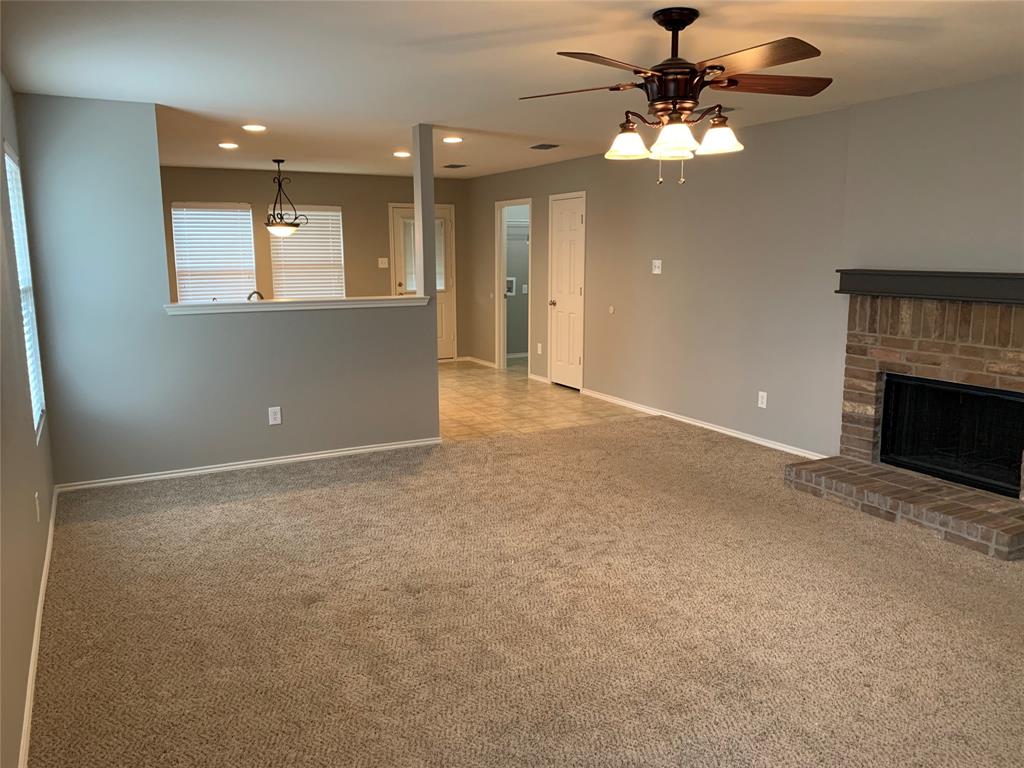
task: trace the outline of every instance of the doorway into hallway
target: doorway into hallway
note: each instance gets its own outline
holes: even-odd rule
[[[530,260],[531,204],[529,199],[496,202],[495,207],[495,311],[495,337],[496,365],[502,369],[512,360],[529,359],[530,331]]]

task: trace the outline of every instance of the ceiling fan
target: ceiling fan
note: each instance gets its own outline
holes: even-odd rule
[[[755,71],[819,56],[821,51],[803,40],[788,37],[743,50],[693,63],[679,56],[678,34],[700,16],[698,10],[685,7],[670,7],[653,12],[652,19],[671,33],[671,53],[669,58],[648,68],[588,52],[558,52],[558,55],[628,71],[641,79],[605,86],[526,96],[522,100],[600,90],[617,91],[641,88],[647,96],[650,119],[628,109],[619,132],[605,158],[623,160],[647,158],[662,160],[686,160],[698,155],[722,154],[743,150],[728,123],[720,103],[697,112],[702,91],[706,88],[718,91],[811,97],[819,93],[831,84],[832,78],[756,74]],[[660,128],[658,138],[649,151],[637,131],[634,118],[647,126]],[[709,117],[710,126],[701,142],[696,140],[690,127]]]

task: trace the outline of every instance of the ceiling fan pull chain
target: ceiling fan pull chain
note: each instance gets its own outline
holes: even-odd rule
[[[680,159],[680,175],[679,179],[677,183],[680,185],[684,184],[686,180],[684,174],[684,165],[685,161]]]
[[[658,159],[658,175],[657,184],[662,185],[664,181],[662,171],[662,160]]]

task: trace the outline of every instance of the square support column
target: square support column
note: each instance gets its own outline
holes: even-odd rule
[[[413,127],[413,136],[412,147],[414,164],[413,169],[414,201],[414,238],[416,257],[416,280],[422,294],[436,298],[435,235],[435,196],[433,162],[433,126],[428,124],[419,124]],[[435,308],[435,339],[436,337],[436,306]]]

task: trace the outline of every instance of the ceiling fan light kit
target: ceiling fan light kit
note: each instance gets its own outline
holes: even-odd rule
[[[642,89],[647,96],[650,119],[629,110],[605,157],[610,160],[646,159],[682,161],[690,158],[738,152],[744,148],[729,125],[720,103],[698,111],[700,95],[705,88],[722,91],[810,97],[818,94],[832,83],[831,78],[751,74],[757,70],[817,57],[821,51],[799,38],[790,37],[694,63],[679,56],[678,33],[698,19],[699,11],[685,6],[659,9],[652,16],[653,20],[671,33],[671,57],[648,68],[587,52],[557,52],[562,56],[629,71],[641,81],[521,97],[529,99],[599,90],[618,91]],[[657,139],[649,151],[637,128],[637,122],[659,130]],[[709,126],[700,142],[693,135],[692,126],[709,119]],[[681,167],[680,184],[684,181]]]
[[[660,160],[682,160],[694,158],[693,150],[697,149],[700,145],[695,138],[689,126],[684,122],[681,114],[675,113],[661,128],[658,133],[658,137],[651,149],[651,159]]]
[[[741,151],[744,147],[737,139],[731,127],[727,126],[727,119],[723,117],[716,117],[711,119],[711,125],[706,131],[700,146],[696,151],[696,155],[706,155],[723,154]]]
[[[620,124],[620,131],[615,137],[609,150],[605,153],[604,158],[611,160],[624,160],[643,159],[649,157],[650,153],[643,139],[637,131],[636,125],[632,121],[627,114],[626,121]]]

